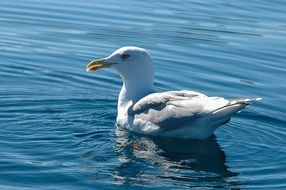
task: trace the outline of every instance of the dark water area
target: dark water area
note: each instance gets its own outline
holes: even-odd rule
[[[194,0],[177,2],[168,0],[150,1],[112,0],[98,1],[12,0],[14,1],[0,1],[0,190],[106,189],[286,189],[286,96],[286,31],[285,2],[281,0],[269,1],[198,1]],[[114,70],[100,70],[95,73],[86,73],[85,66],[90,60],[108,55],[116,49],[126,45],[133,45],[148,49],[153,56],[156,72],[156,87],[158,91],[188,89],[198,91],[211,96],[236,97],[260,97],[264,99],[231,118],[231,122],[218,129],[212,137],[204,141],[152,138],[130,134],[115,127],[117,98],[121,85],[121,80]]]

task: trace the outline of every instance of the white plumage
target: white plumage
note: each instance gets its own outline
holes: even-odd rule
[[[240,98],[228,100],[220,97],[209,97],[201,93],[187,90],[162,92],[155,92],[153,87],[154,71],[152,60],[150,55],[145,49],[129,46],[118,49],[108,57],[90,62],[87,67],[88,71],[94,70],[105,67],[114,67],[120,75],[123,81],[123,85],[118,98],[118,107],[117,124],[131,131],[142,134],[180,138],[185,138],[206,139],[221,125],[229,121],[231,116],[235,113],[248,106],[251,101],[259,100],[261,98]]]

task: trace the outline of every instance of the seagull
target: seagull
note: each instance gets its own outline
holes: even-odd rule
[[[231,116],[248,106],[254,101],[260,100],[262,98],[239,98],[227,99],[220,97],[209,97],[199,92],[187,90],[159,92],[154,91],[154,68],[152,59],[150,53],[143,48],[131,46],[127,46],[118,49],[108,56],[104,58],[91,61],[86,68],[87,71],[94,71],[103,68],[111,67],[117,71],[123,81],[123,84],[118,99],[116,123],[118,127],[122,127],[136,133],[155,136],[188,139],[206,139],[211,136],[218,127],[230,121]]]

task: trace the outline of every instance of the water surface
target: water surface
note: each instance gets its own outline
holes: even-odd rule
[[[0,150],[0,189],[48,190],[55,189],[126,189],[130,188],[145,189],[225,189],[286,189],[286,129],[285,111],[286,74],[286,22],[284,1],[194,1],[196,0],[176,2],[168,0],[150,1],[112,0],[98,1],[15,0],[0,2]],[[169,90],[192,89],[212,96],[237,97],[262,97],[264,100],[252,106],[234,117],[231,122],[218,129],[212,137],[205,141],[165,139],[137,136],[115,128],[117,96],[121,86],[121,80],[113,70],[101,70],[95,73],[85,73],[85,63],[95,58],[106,56],[116,49],[126,45],[134,45],[148,49],[154,58],[156,73],[156,86],[159,91]]]

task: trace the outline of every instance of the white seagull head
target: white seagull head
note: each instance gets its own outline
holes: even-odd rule
[[[145,49],[133,46],[127,46],[125,47],[119,48],[119,49],[115,51],[110,55],[104,58],[91,61],[87,66],[86,70],[89,71],[94,71],[101,68],[111,67],[115,69],[120,75],[123,79],[124,80],[133,80],[137,78],[140,79],[151,77],[153,81],[153,79],[154,71],[152,59],[150,53],[146,50]]]

